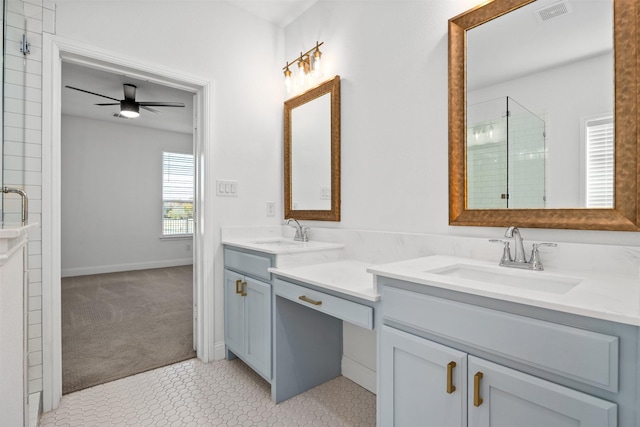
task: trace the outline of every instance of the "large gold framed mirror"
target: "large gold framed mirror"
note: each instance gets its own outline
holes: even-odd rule
[[[471,148],[499,134],[503,122],[514,119],[512,107],[507,107],[495,119],[482,116],[488,109],[479,100],[478,79],[470,74],[478,70],[476,52],[467,50],[492,26],[500,26],[507,18],[528,7],[533,8],[529,18],[544,21],[543,8],[547,6],[579,9],[585,2],[534,0],[494,0],[479,6],[449,20],[449,225],[502,227],[513,226],[542,228],[638,231],[640,222],[638,207],[639,195],[638,110],[639,95],[638,76],[638,32],[640,16],[640,6],[636,1],[620,0],[607,0],[610,11],[609,24],[613,27],[610,53],[611,61],[611,80],[590,86],[596,88],[610,86],[612,98],[610,112],[613,151],[610,182],[612,197],[608,206],[592,208],[578,202],[564,206],[568,197],[549,197],[549,189],[568,187],[568,183],[550,168],[552,164],[578,175],[578,170],[572,166],[573,155],[562,151],[569,142],[567,138],[559,138],[561,125],[569,123],[574,131],[590,118],[581,117],[582,122],[560,118],[549,113],[554,107],[538,107],[530,111],[510,98],[510,92],[501,93],[500,105],[510,104],[533,117],[543,119],[541,134],[545,137],[554,132],[555,138],[544,142],[535,154],[528,152],[525,156],[545,158],[540,164],[541,172],[536,172],[531,163],[517,167],[529,184],[535,175],[541,175],[540,193],[535,196],[537,205],[517,205],[510,188],[495,196],[503,202],[513,200],[511,204],[483,206],[474,199],[477,187],[485,185],[476,170],[478,166]],[[487,74],[484,84],[505,88],[504,81],[489,81],[505,68],[499,63],[492,63],[493,54],[488,48],[481,56],[483,61],[488,60],[494,71]],[[563,18],[558,18],[553,25],[567,32]],[[501,35],[506,39],[513,38],[513,33],[503,30]],[[543,87],[530,86],[529,91],[544,91]],[[574,103],[587,102],[567,95]],[[550,50],[555,41],[551,39],[546,42]],[[560,110],[571,111],[573,107],[563,106]],[[514,186],[517,178],[508,175]],[[566,13],[553,10],[550,15]],[[582,76],[567,74],[577,80]],[[534,194],[536,190],[527,189],[528,194]]]
[[[334,78],[284,102],[284,219],[293,218],[303,220],[340,221],[340,76]]]

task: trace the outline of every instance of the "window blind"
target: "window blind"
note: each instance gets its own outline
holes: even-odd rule
[[[162,234],[165,236],[193,234],[193,211],[194,189],[194,166],[193,155],[179,153],[163,152],[162,168],[163,174],[162,186],[163,208],[163,215]]]
[[[614,204],[614,122],[612,116],[585,121],[586,131],[586,208],[612,208]]]

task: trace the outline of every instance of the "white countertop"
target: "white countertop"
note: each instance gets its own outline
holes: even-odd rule
[[[344,248],[345,244],[336,243],[315,241],[301,242],[295,241],[291,238],[279,237],[274,238],[231,238],[223,239],[222,244],[248,249],[271,254],[286,254],[308,252],[319,251]]]
[[[462,258],[443,256],[431,256],[405,261],[368,267],[367,271],[377,276],[382,276],[440,288],[543,308],[632,325],[640,326],[640,278],[632,278],[627,276],[583,274],[576,272],[570,272],[552,269],[539,272],[497,267],[497,263]],[[563,293],[547,292],[535,289],[529,289],[441,275],[430,271],[456,264],[464,264],[476,266],[496,268],[505,271],[510,270],[508,274],[520,275],[527,278],[560,277],[583,279],[575,287]]]
[[[276,275],[311,284],[319,287],[375,302],[380,299],[380,295],[374,291],[373,276],[367,272],[367,268],[372,264],[349,260],[335,262],[287,268],[270,268],[269,271]]]
[[[37,227],[38,224],[32,224],[25,225],[19,224],[4,224],[0,229],[0,239],[11,239],[19,237],[27,233],[31,230]]]

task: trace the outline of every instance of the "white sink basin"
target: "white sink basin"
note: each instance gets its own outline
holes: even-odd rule
[[[465,264],[454,264],[449,266],[426,271],[426,272],[444,276],[476,281],[535,291],[559,294],[563,294],[571,290],[583,280],[574,277],[562,276],[532,271],[527,271],[512,269],[501,267],[489,267]]]

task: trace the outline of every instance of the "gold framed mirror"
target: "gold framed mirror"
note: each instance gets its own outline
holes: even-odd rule
[[[536,0],[494,0],[470,10],[449,20],[449,224],[459,226],[479,226],[502,227],[513,225],[523,227],[573,229],[638,231],[640,221],[638,209],[639,194],[638,111],[639,92],[638,87],[638,32],[640,16],[640,7],[635,1],[613,0],[613,26],[614,98],[613,113],[615,124],[614,145],[614,201],[612,208],[545,208],[469,209],[467,150],[467,41],[468,31],[512,12]]]
[[[284,102],[284,219],[293,218],[300,220],[340,221],[340,76],[334,78]]]

